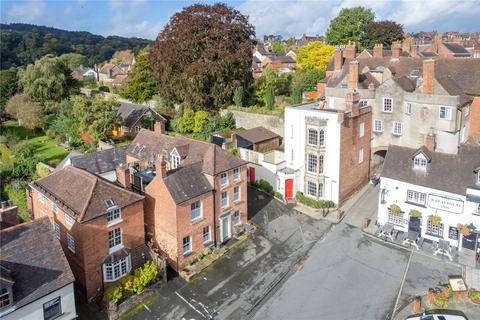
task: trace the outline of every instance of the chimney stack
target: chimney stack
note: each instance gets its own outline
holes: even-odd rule
[[[426,94],[432,94],[434,93],[435,71],[435,60],[431,59],[428,59],[423,61],[423,69],[422,73],[423,81],[423,93]]]
[[[359,115],[359,109],[360,109],[359,105],[360,97],[359,93],[355,90],[352,91],[347,93],[345,97],[346,108],[346,112],[347,111],[351,112],[351,117],[355,117]]]
[[[158,176],[165,177],[167,173],[166,161],[162,160],[164,159],[159,159],[156,164],[155,167],[156,171],[156,175]]]
[[[383,44],[378,43],[374,45],[373,52],[373,57],[376,58],[383,58]]]
[[[130,172],[129,167],[125,164],[121,164],[116,167],[116,170],[117,182],[121,184],[124,188],[129,189],[131,188]]]
[[[154,124],[154,132],[162,134],[165,134],[165,123],[162,121],[158,121],[157,119]]]
[[[339,48],[338,47],[334,53],[334,71],[338,71],[342,69],[342,50]]]
[[[395,59],[399,59],[402,50],[401,45],[402,47],[401,42],[397,41],[392,44],[392,58]]]
[[[350,61],[349,65],[348,84],[348,88],[352,89],[356,89],[358,88],[359,70],[359,62],[356,60],[352,60],[354,61]]]
[[[418,57],[418,47],[416,43],[413,43],[410,48],[410,56],[413,57]]]
[[[438,54],[441,43],[442,45],[443,39],[443,38],[441,34],[439,35],[435,35],[434,40],[434,45],[433,47],[435,52]]]
[[[355,59],[356,57],[356,46],[355,42],[353,42],[349,41],[348,45],[345,47],[343,56],[346,58],[351,59]]]
[[[435,135],[431,132],[429,132],[425,137],[425,146],[429,151],[434,152],[435,150]]]

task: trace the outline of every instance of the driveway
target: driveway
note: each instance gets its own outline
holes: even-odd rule
[[[241,319],[248,318],[255,312],[256,308],[273,289],[292,274],[306,257],[313,246],[331,227],[330,223],[309,218],[293,210],[263,193],[253,189],[249,189],[249,209],[250,221],[257,225],[257,231],[239,248],[228,254],[190,283],[185,283],[178,278],[166,285],[160,293],[159,299],[129,318],[136,319],[206,319],[210,318],[227,319]]]

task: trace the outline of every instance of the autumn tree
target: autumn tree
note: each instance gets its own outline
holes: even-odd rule
[[[148,49],[144,49],[137,57],[133,70],[128,76],[122,86],[120,92],[121,96],[132,101],[139,102],[143,102],[152,98],[158,92],[158,83],[151,70],[148,58],[149,54]]]
[[[38,60],[33,64],[28,65],[25,70],[19,70],[19,83],[23,90],[23,93],[30,96],[36,101],[43,105],[47,104],[49,102],[58,102],[67,97],[78,88],[78,84],[76,80],[71,77],[71,70],[61,61],[58,58],[51,55],[48,55]]]
[[[347,44],[349,41],[358,42],[364,30],[365,26],[372,22],[375,17],[373,10],[359,6],[358,7],[348,8],[343,8],[336,17],[332,19],[326,33],[326,37],[327,43],[334,45]]]
[[[328,64],[335,50],[335,46],[326,44],[322,42],[318,41],[314,41],[304,46],[300,47],[296,58],[298,63],[301,68],[306,69],[314,69],[320,71],[325,71]]]
[[[82,96],[76,96],[72,97],[73,113],[78,121],[79,129],[82,133],[89,133],[96,140],[103,140],[107,138],[110,133],[121,125],[121,117],[117,114],[116,110],[119,104],[115,99],[105,99],[99,95],[92,99]]]
[[[16,94],[7,101],[5,109],[8,114],[14,118],[18,120],[19,124],[20,125],[30,129],[40,128],[43,124],[44,116],[43,108],[30,97],[26,95],[20,94]]]
[[[247,89],[252,80],[251,71],[252,56],[251,52],[254,34],[254,27],[249,23],[247,18],[238,11],[223,4],[206,5],[202,4],[197,4],[184,8],[181,12],[174,14],[151,47],[150,52],[150,60],[153,71],[159,82],[159,94],[168,104],[183,103],[190,106],[196,110],[218,110],[231,102],[235,88],[242,86]]]
[[[0,117],[2,116],[6,102],[15,94],[18,92],[18,87],[17,82],[18,80],[17,75],[17,71],[14,67],[9,69],[0,71]]]
[[[386,20],[380,21],[372,22],[366,25],[361,37],[361,43],[363,47],[368,48],[373,48],[375,44],[379,43],[383,44],[383,48],[389,49],[392,43],[399,40],[403,40],[404,34],[403,26],[393,21]]]

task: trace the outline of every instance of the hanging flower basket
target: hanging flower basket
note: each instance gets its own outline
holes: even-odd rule
[[[439,225],[440,224],[442,220],[440,216],[436,215],[432,215],[434,214],[428,216],[428,220],[432,222],[432,224],[437,225]]]
[[[471,233],[471,231],[468,225],[464,224],[457,224],[457,227],[460,233],[465,237],[469,236]]]
[[[398,205],[394,204],[392,204],[389,209],[391,214],[396,215],[398,216],[402,214],[402,210]]]
[[[420,211],[413,209],[411,211],[410,209],[409,215],[412,217],[417,218],[421,218],[422,214]]]

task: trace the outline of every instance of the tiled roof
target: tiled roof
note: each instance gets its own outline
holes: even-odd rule
[[[246,164],[246,162],[232,155],[218,146],[210,143],[191,139],[181,136],[171,136],[143,129],[137,135],[127,149],[127,154],[138,159],[150,161],[154,162],[163,157],[169,158],[171,153],[174,148],[179,152],[182,158],[182,165],[184,166],[199,162],[203,162],[203,173],[211,175],[216,175],[220,173]]]
[[[127,190],[89,172],[72,166],[68,166],[46,177],[32,182],[32,186],[42,192],[48,198],[57,202],[58,206],[65,210],[80,222],[87,221],[103,215],[107,213],[107,207],[105,203],[106,199],[112,199],[115,204],[120,208],[122,208],[139,201],[143,201],[143,197],[137,194]]]
[[[14,306],[18,309],[75,281],[74,277],[72,273],[59,241],[55,237],[50,220],[46,217],[3,230],[0,233],[0,264],[9,271],[11,279],[14,281],[13,288]]]
[[[426,157],[431,157],[427,167],[427,172],[422,172],[413,170],[413,157],[417,152],[422,150],[392,145],[390,145],[385,159],[381,176],[417,185],[462,195],[466,195],[466,188],[469,187],[480,189],[480,187],[475,185],[475,176],[474,169],[480,166],[480,146],[472,146],[464,145],[460,147],[458,155],[434,152],[428,153]]]
[[[263,127],[256,127],[254,128],[237,132],[236,135],[252,143],[253,144],[258,143],[269,140],[275,138],[280,137],[279,135]]]
[[[126,163],[126,152],[128,145],[117,148],[113,148],[105,150],[84,154],[79,155],[71,157],[71,165],[88,171],[95,174],[101,174],[115,170],[118,165]]]
[[[141,117],[149,110],[153,113],[155,113],[157,117],[162,118],[160,119],[166,120],[162,116],[147,106],[129,103],[124,102],[120,102],[120,104],[117,109],[117,113],[123,120],[123,126],[130,127]]]
[[[196,197],[209,191],[213,190],[213,187],[202,172],[202,163],[200,162],[194,164],[183,166],[169,174],[163,179],[172,197],[177,204]]]

